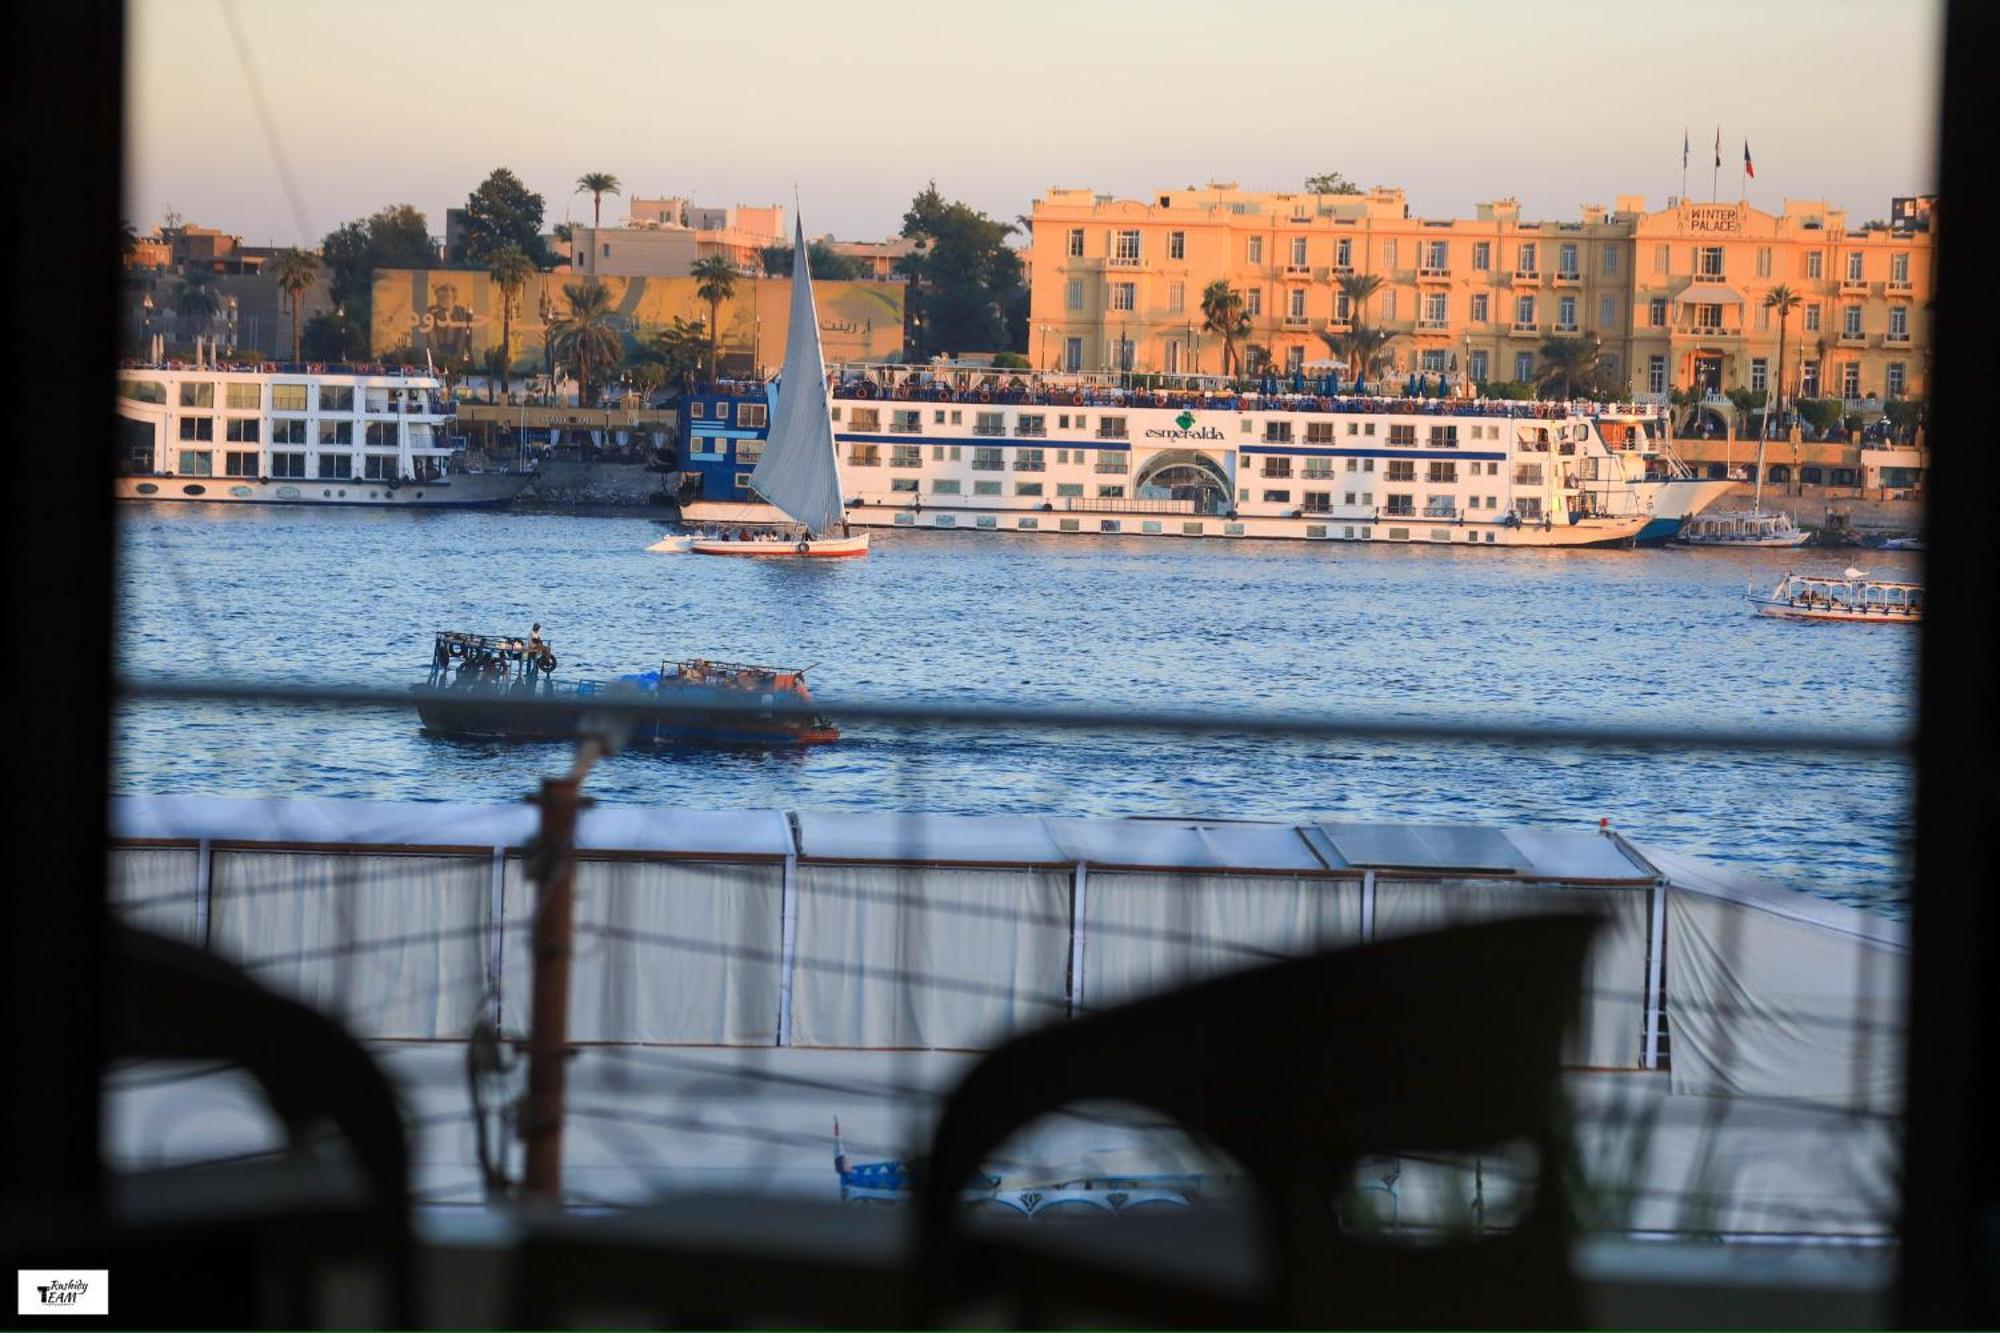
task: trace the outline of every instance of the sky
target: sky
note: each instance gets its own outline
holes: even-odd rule
[[[1130,197],[1216,180],[1263,190],[1297,189],[1308,174],[1335,170],[1363,185],[1402,185],[1417,216],[1467,216],[1479,200],[1518,197],[1526,219],[1573,218],[1579,206],[1642,193],[1654,209],[1680,190],[1683,131],[1693,139],[1687,193],[1708,198],[1717,126],[1723,138],[1720,198],[1737,198],[1744,139],[1755,154],[1751,204],[1775,209],[1784,198],[1825,198],[1858,221],[1887,216],[1889,197],[1934,189],[1939,0],[1427,0],[1423,3],[1010,0],[1005,5],[767,0],[752,6],[601,0],[522,4],[506,0],[130,0],[126,214],[143,233],[172,211],[260,244],[310,244],[342,222],[397,202],[424,210],[433,232],[489,171],[504,164],[547,199],[546,224],[591,218],[578,175],[608,170],[631,196],[687,195],[709,205],[802,201],[808,232],[861,240],[890,236],[925,183],[1008,221],[1053,185]],[[606,224],[624,220],[620,199],[605,198]]]

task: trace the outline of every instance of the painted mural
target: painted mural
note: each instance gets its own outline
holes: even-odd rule
[[[373,355],[428,351],[440,362],[476,361],[500,342],[502,330],[500,291],[486,271],[485,270],[379,270],[374,277],[371,347]],[[815,284],[825,358],[829,362],[898,360],[903,343],[903,285],[895,283],[826,281]],[[782,359],[788,324],[790,279],[741,277],[734,296],[719,309],[720,349],[725,362],[772,371]],[[697,281],[689,277],[608,277],[600,279],[611,293],[615,324],[629,351],[638,339],[676,319],[706,324],[710,309],[696,294]],[[586,280],[581,274],[536,274],[521,295],[512,321],[511,364],[516,372],[531,373],[543,367],[546,326],[567,310],[563,285]]]

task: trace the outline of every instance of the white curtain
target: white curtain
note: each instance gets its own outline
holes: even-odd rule
[[[1822,1100],[1886,1111],[1901,1110],[1904,1051],[1901,1032],[1907,956],[1898,950],[1848,934],[1669,887],[1666,986],[1673,1090],[1678,1093],[1757,1095]]]
[[[110,850],[107,863],[107,895],[112,914],[123,923],[179,940],[198,944],[198,852],[192,848],[143,848],[123,847]]]
[[[798,869],[797,959],[793,978],[793,1044],[803,1046],[984,1049],[1016,1031],[1065,1017],[1070,876],[1061,871],[801,864]]]
[[[1216,974],[1257,966],[1274,959],[1357,942],[1360,936],[1360,880],[1322,877],[1088,871],[1085,891],[1083,993],[1085,1008],[1097,1009]]]
[[[366,1038],[458,1037],[468,1031],[486,987],[489,859],[466,856],[218,851],[212,857],[211,943],[216,952],[245,966],[261,982],[340,1017],[356,1035]]]
[[[1588,888],[1497,880],[1401,880],[1378,878],[1374,933],[1380,938],[1499,918],[1554,913],[1597,911],[1607,918],[1586,965],[1579,1021],[1565,1058],[1569,1064],[1595,1068],[1638,1068],[1643,1054],[1648,890],[1641,888]]]
[[[576,869],[569,1037],[578,1041],[722,1045],[770,1045],[777,1039],[783,870],[781,864],[580,859]],[[508,1029],[525,1027],[530,1011],[533,975],[530,935],[534,898],[519,861],[508,862],[503,1020]]]

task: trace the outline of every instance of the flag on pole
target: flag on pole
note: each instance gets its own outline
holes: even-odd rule
[[[1746,138],[1744,142],[1744,172],[1747,177],[1754,178],[1755,174],[1752,157]]]
[[[1714,154],[1714,166],[1719,169],[1721,162],[1721,146],[1720,129],[1718,124],[1716,132]]]
[[[1690,140],[1689,133],[1684,127],[1683,164],[1684,172],[1689,165],[1690,147]]]

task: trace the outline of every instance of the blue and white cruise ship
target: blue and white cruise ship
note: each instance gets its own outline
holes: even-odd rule
[[[1666,449],[1662,418],[1650,407],[1290,392],[1269,381],[1264,392],[1242,393],[1188,377],[1133,389],[1101,377],[1019,373],[982,367],[844,366],[834,373],[832,413],[848,522],[858,527],[1539,547],[1622,546],[1663,541],[1730,488],[1729,482],[1698,480]],[[688,401],[681,513],[689,524],[763,524],[783,521],[747,487],[779,388],[752,384],[717,387]]]

